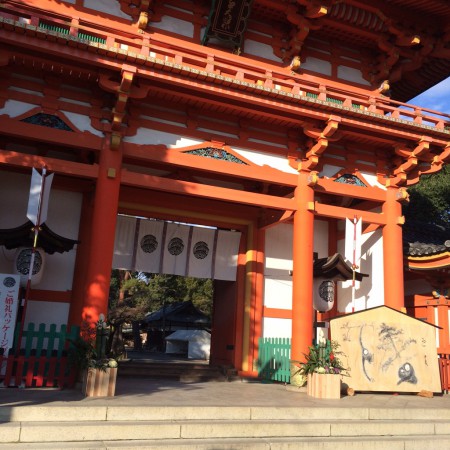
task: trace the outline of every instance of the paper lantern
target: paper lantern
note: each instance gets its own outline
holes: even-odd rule
[[[22,247],[17,249],[17,250],[14,262],[14,273],[20,275],[20,283],[21,287],[26,287],[28,281],[30,269],[31,260],[33,249],[28,247]],[[37,285],[41,281],[44,270],[46,258],[45,253],[41,248],[37,248],[35,251],[34,263],[30,283],[31,286]]]
[[[313,305],[314,309],[320,312],[325,312],[329,311],[333,308],[334,304],[335,296],[335,284],[334,280],[320,277],[314,279],[314,284]]]

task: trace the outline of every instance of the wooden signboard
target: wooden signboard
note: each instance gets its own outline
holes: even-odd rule
[[[330,320],[331,338],[338,342],[343,353],[340,357],[345,366],[349,368],[349,377],[343,377],[343,383],[357,391],[412,392],[419,392],[423,390],[434,392],[441,392],[441,387],[436,342],[436,327],[385,306],[381,306]]]

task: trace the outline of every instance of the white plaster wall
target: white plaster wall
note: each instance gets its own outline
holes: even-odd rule
[[[383,242],[381,228],[371,233],[362,234],[362,245],[360,267],[359,272],[368,274],[354,291],[350,283],[337,283],[338,299],[337,304],[339,312],[344,312],[348,313],[352,312],[352,300],[354,297],[354,310],[358,311],[379,306],[384,305],[384,281],[383,258]],[[342,255],[344,251],[344,240],[339,240],[338,249]]]
[[[316,220],[314,222],[314,233],[313,250],[317,253],[319,258],[330,256],[328,249],[329,248],[328,241],[328,221]]]
[[[48,324],[56,324],[58,330],[61,325],[65,324],[66,326],[69,312],[69,303],[63,303],[39,301],[29,301],[27,304],[27,311],[25,321],[25,329],[27,328],[27,324],[31,322],[36,324],[35,330],[40,323]]]
[[[336,173],[340,171],[342,168],[342,166],[337,166],[333,165],[325,164],[322,170],[319,174],[320,177],[330,178],[336,175]],[[345,164],[346,160],[343,160],[343,165]]]
[[[102,132],[94,128],[91,124],[91,120],[89,116],[85,116],[80,114],[67,111],[61,111],[73,124],[78,130],[82,131],[86,131],[102,138],[104,135]]]
[[[106,0],[84,0],[84,5],[86,8],[111,15],[125,19],[131,20],[132,18],[126,14],[120,9],[120,5],[118,1]]]
[[[264,281],[264,305],[269,308],[274,308],[290,310],[292,309],[292,277],[289,275],[284,276],[280,275],[274,278],[270,275],[266,275]]]
[[[343,159],[343,165],[341,166],[325,164],[322,170],[319,174],[320,177],[330,178],[335,176],[338,172],[342,170],[346,163],[346,159]],[[378,187],[381,189],[386,190],[385,186],[378,182],[376,174],[362,171],[360,173],[362,178],[365,180],[370,187]],[[375,172],[375,167],[374,170]]]
[[[330,62],[316,58],[312,57],[308,57],[301,65],[301,69],[305,69],[314,72],[320,73],[329,76],[331,76],[332,72],[332,67]]]
[[[289,274],[293,267],[292,262],[292,252],[293,230],[292,224],[280,224],[275,226],[268,228],[265,235],[265,257],[264,280],[264,306],[268,308],[272,308],[292,310],[292,276]],[[264,337],[291,337],[291,320],[265,318],[263,331]],[[320,257],[328,256],[328,222],[316,220],[314,224],[314,251],[318,253]],[[289,329],[283,329],[280,331],[279,327],[286,327],[289,326]]]
[[[293,228],[291,224],[280,224],[267,229],[265,235],[265,275],[280,276],[288,275],[288,273],[292,268],[292,252]]]
[[[31,110],[38,105],[23,102],[14,100],[7,100],[5,103],[3,108],[0,108],[0,115],[5,114],[12,118],[17,117]]]
[[[369,173],[361,171],[360,173],[369,184],[372,187],[378,187],[381,189],[386,190],[386,187],[380,183],[379,183],[377,179],[377,175],[373,173]]]
[[[152,145],[161,144],[173,148],[180,148],[200,144],[205,141],[200,140],[185,138],[178,134],[168,133],[148,128],[140,127],[134,136],[128,136],[124,138],[124,141],[143,145]]]
[[[434,307],[434,324],[439,327],[440,326],[439,319],[439,315],[438,308],[436,307]],[[436,339],[436,347],[439,347],[440,345],[440,341],[439,330],[437,327],[435,331]]]
[[[182,148],[200,144],[204,142],[203,140],[194,139],[183,137],[178,134],[174,134],[147,128],[139,127],[135,135],[125,137],[123,141],[137,144],[146,145],[164,145],[170,148]],[[232,146],[233,151],[257,165],[262,166],[268,166],[287,173],[297,174],[298,172],[289,165],[287,158],[280,156],[241,148]],[[271,143],[267,142],[268,146]]]
[[[265,275],[274,277],[277,276],[282,278],[289,275],[289,271],[293,270],[292,259],[293,229],[292,224],[283,223],[271,227],[266,230],[265,237]],[[314,223],[314,251],[318,253],[319,257],[323,257],[328,256],[328,222],[316,220]]]
[[[259,42],[250,39],[246,39],[244,45],[245,54],[252,55],[278,62],[282,62],[282,60],[273,54],[273,49],[270,45]]]
[[[268,338],[276,337],[277,338],[291,338],[292,322],[292,319],[269,318],[267,317],[263,319],[263,337]]]
[[[31,170],[29,175],[18,174],[11,172],[0,172],[0,208],[3,212],[0,216],[0,228],[13,228],[24,224],[27,220],[26,214],[27,210],[29,190],[31,179]],[[52,188],[49,203],[47,225],[52,231],[66,238],[77,239],[82,199],[81,194],[53,189]],[[61,254],[46,255],[46,265],[41,282],[34,287],[38,289],[61,291],[71,290],[75,263],[76,251],[76,246],[72,251]],[[0,245],[0,273],[13,273],[15,250],[8,251]]]
[[[346,66],[338,66],[337,70],[337,74],[338,78],[356,83],[360,84],[369,85],[371,84],[368,81],[364,79],[360,70]]]
[[[287,158],[276,155],[265,154],[261,152],[250,150],[245,150],[241,148],[237,148],[233,147],[234,151],[239,154],[246,158],[253,163],[261,166],[265,165],[279,170],[284,172],[296,174],[299,173],[289,165]]]
[[[171,32],[190,38],[194,38],[194,28],[193,23],[185,21],[175,18],[167,16],[163,16],[160,22],[151,22],[149,27]]]
[[[269,308],[292,309],[292,276],[289,274],[292,269],[292,243],[293,233],[292,225],[288,224],[280,224],[266,230],[265,239],[265,258],[264,281],[264,305]],[[276,335],[274,330],[264,328],[264,337],[266,332],[272,337]],[[267,326],[271,326],[269,321]]]

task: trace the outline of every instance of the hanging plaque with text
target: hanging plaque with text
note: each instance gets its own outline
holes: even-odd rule
[[[19,298],[20,277],[18,275],[4,274],[0,274],[0,346],[5,356],[8,354],[9,349],[13,347],[14,335],[16,321],[18,308]]]

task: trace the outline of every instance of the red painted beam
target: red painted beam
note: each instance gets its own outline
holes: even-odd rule
[[[0,168],[2,165],[18,167],[42,167],[45,165],[50,172],[60,173],[66,175],[92,179],[97,179],[98,175],[98,165],[91,165],[72,162],[32,155],[15,152],[12,151],[0,150]]]
[[[149,189],[204,198],[208,198],[235,203],[246,204],[261,207],[282,210],[295,210],[296,207],[293,199],[237,190],[183,181],[164,178],[148,175],[129,172],[125,168],[122,172],[121,180],[124,185]]]

